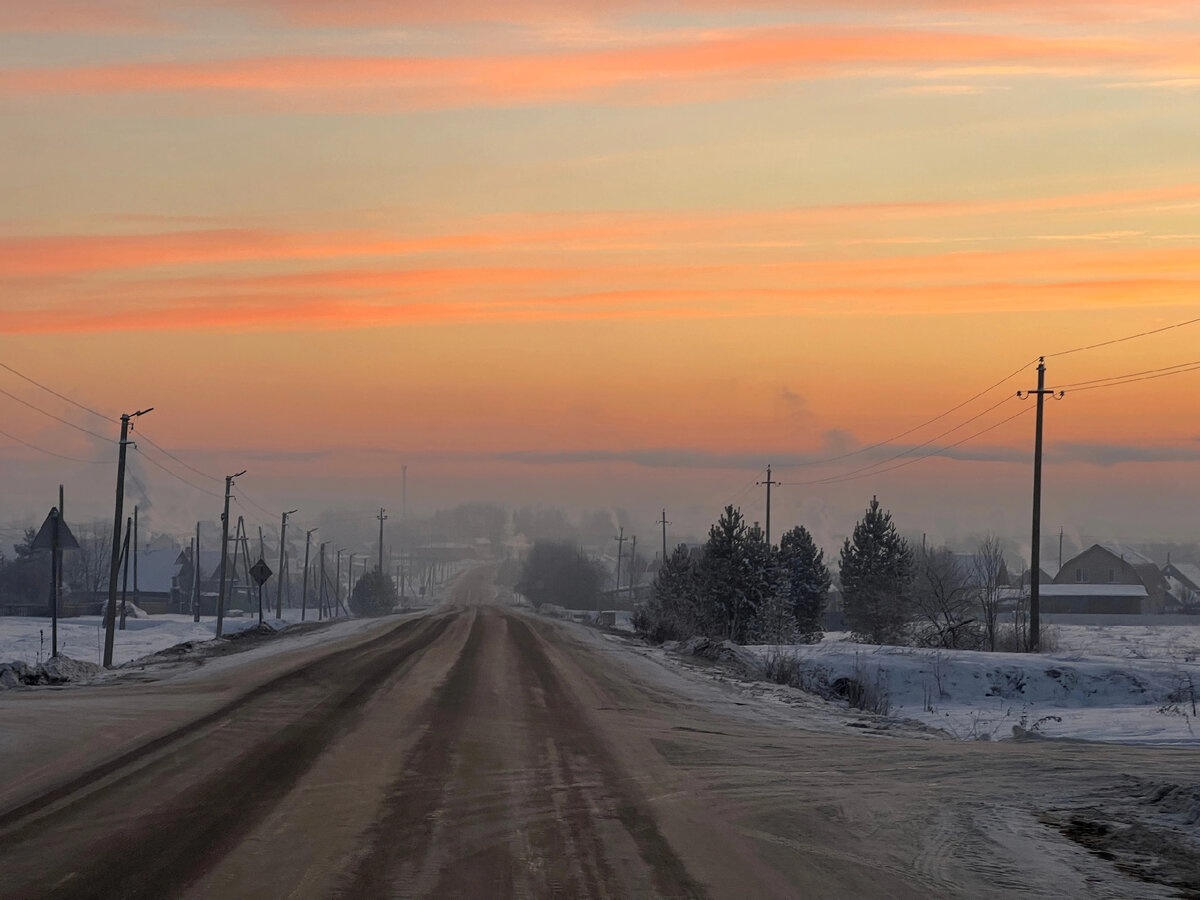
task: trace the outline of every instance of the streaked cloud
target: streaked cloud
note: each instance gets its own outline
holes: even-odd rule
[[[259,108],[334,112],[354,110],[416,110],[571,103],[685,103],[759,92],[771,84],[837,75],[916,74],[933,66],[955,64],[1021,66],[1026,71],[1075,76],[1117,71],[1151,73],[1160,78],[1196,77],[1200,70],[1194,39],[1162,37],[1151,42],[1119,37],[1060,37],[815,25],[734,30],[691,41],[602,49],[468,57],[384,57],[282,56],[198,61],[137,62],[96,66],[11,68],[0,70],[0,95],[9,97],[130,95],[206,95],[250,98]]]

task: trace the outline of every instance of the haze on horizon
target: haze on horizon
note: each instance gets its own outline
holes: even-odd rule
[[[218,519],[223,476],[245,469],[238,512],[267,527],[298,506],[308,521],[400,510],[402,464],[409,467],[408,507],[415,517],[466,501],[620,510],[652,549],[664,506],[675,538],[699,538],[727,503],[762,521],[766,464],[784,484],[773,493],[773,531],[804,523],[831,553],[875,494],[905,532],[941,541],[994,531],[1028,548],[1034,404],[1014,395],[1036,386],[1035,359],[1047,356],[1048,385],[1068,392],[1048,405],[1043,531],[1125,542],[1196,542],[1200,489],[1200,178],[1200,14],[1191,2],[982,3],[976,0],[834,4],[593,3],[492,6],[258,1],[209,7],[158,0],[0,2],[0,364],[0,540],[41,519],[66,484],[69,521],[111,520],[117,416],[153,405],[135,429],[128,500],[143,504],[149,528],[185,537],[198,519]],[[99,416],[21,379],[33,378]]]

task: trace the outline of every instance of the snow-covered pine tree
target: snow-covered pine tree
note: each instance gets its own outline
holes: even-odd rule
[[[659,569],[652,584],[652,596],[635,611],[633,622],[636,631],[654,642],[685,639],[698,632],[698,618],[695,567],[693,557],[687,545],[679,544]]]
[[[740,509],[728,505],[717,522],[711,527],[697,571],[699,609],[706,634],[744,643],[753,614],[753,606],[747,592],[747,574],[750,564],[747,548],[747,528]]]
[[[852,537],[845,540],[840,557],[840,571],[847,622],[856,639],[868,643],[884,644],[901,642],[910,617],[909,594],[914,568],[913,554],[891,520],[890,512],[881,510],[878,499],[874,496],[862,519],[856,524]]]
[[[780,576],[780,594],[786,598],[797,627],[798,640],[805,643],[818,643],[823,635],[823,618],[831,581],[830,573],[824,562],[824,552],[816,546],[811,534],[802,526],[797,526],[781,536],[778,557]]]

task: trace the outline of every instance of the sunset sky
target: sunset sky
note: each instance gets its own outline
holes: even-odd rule
[[[118,414],[148,407],[130,489],[155,528],[185,534],[197,519],[217,519],[222,476],[245,468],[240,513],[269,524],[283,511],[399,509],[401,464],[407,464],[414,513],[469,499],[627,509],[631,529],[653,543],[662,506],[677,536],[701,534],[727,502],[762,520],[764,466],[775,466],[774,531],[802,522],[832,551],[875,493],[904,530],[941,539],[993,529],[1028,544],[1034,404],[1014,395],[1036,385],[1035,359],[1047,356],[1047,383],[1068,393],[1047,406],[1045,527],[1124,541],[1200,539],[1200,370],[1200,290],[1200,9],[1195,2],[1037,2],[1033,0],[859,0],[849,3],[413,2],[321,0],[0,0],[0,364],[0,523],[41,518],[66,483],[69,521],[110,516]],[[1137,373],[1164,375],[1107,388],[1096,380]],[[102,419],[18,377],[18,372],[103,415]]]

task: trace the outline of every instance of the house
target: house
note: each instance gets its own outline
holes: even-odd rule
[[[1162,571],[1175,596],[1184,611],[1197,611],[1200,606],[1200,566],[1190,563],[1168,563]]]
[[[1044,599],[1041,608],[1045,612],[1141,614],[1159,614],[1176,604],[1168,582],[1154,561],[1134,549],[1111,543],[1093,545],[1064,563],[1051,584],[1039,592]],[[1071,587],[1071,591],[1051,590],[1056,588]]]

